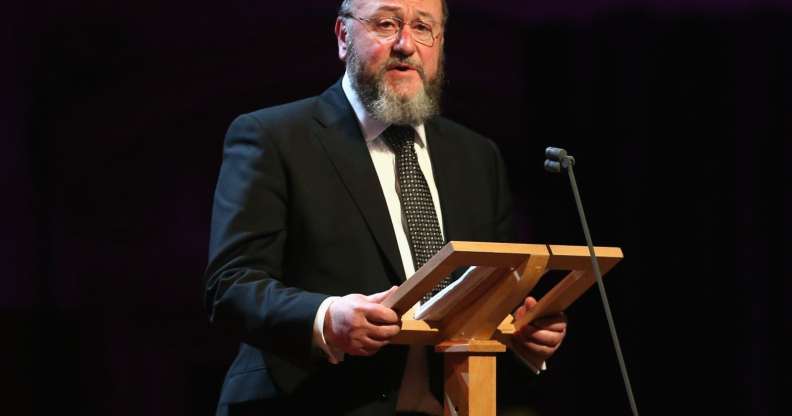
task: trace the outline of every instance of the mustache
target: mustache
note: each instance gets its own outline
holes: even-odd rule
[[[381,75],[385,73],[387,70],[392,69],[399,66],[407,66],[417,71],[422,80],[425,82],[427,81],[423,67],[420,62],[404,57],[390,57],[385,63],[384,67],[380,72]]]

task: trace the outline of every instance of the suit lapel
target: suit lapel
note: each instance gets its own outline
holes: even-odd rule
[[[362,215],[394,274],[401,280],[392,282],[398,284],[405,280],[404,272],[387,205],[370,155],[353,110],[346,98],[339,82],[319,96],[315,116],[319,124],[314,134],[324,149]]]

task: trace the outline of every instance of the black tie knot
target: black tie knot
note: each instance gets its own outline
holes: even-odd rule
[[[405,147],[409,146],[411,148],[415,141],[416,130],[412,126],[404,125],[392,125],[383,132],[381,136],[384,140],[391,148],[395,153],[399,154]]]

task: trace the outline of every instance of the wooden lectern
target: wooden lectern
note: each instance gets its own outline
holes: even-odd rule
[[[596,280],[587,246],[571,246],[450,241],[382,304],[395,310],[402,318],[401,332],[390,342],[398,344],[435,345],[435,351],[444,353],[444,415],[494,416],[496,412],[496,354],[505,351],[516,328],[543,316],[562,312],[587,290]],[[466,266],[489,266],[491,271],[474,289],[462,298],[438,321],[415,319],[415,304],[440,281],[457,269]],[[517,323],[510,313],[523,301],[547,271],[564,270],[570,272],[538,301],[537,305]],[[622,249],[614,247],[595,247],[595,253],[603,276],[623,258]]]

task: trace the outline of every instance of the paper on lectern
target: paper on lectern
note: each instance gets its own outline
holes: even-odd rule
[[[483,266],[471,266],[456,280],[436,294],[425,303],[420,305],[415,313],[415,319],[436,321],[443,319],[446,315],[459,301],[463,299],[480,284],[488,278],[498,268]]]

